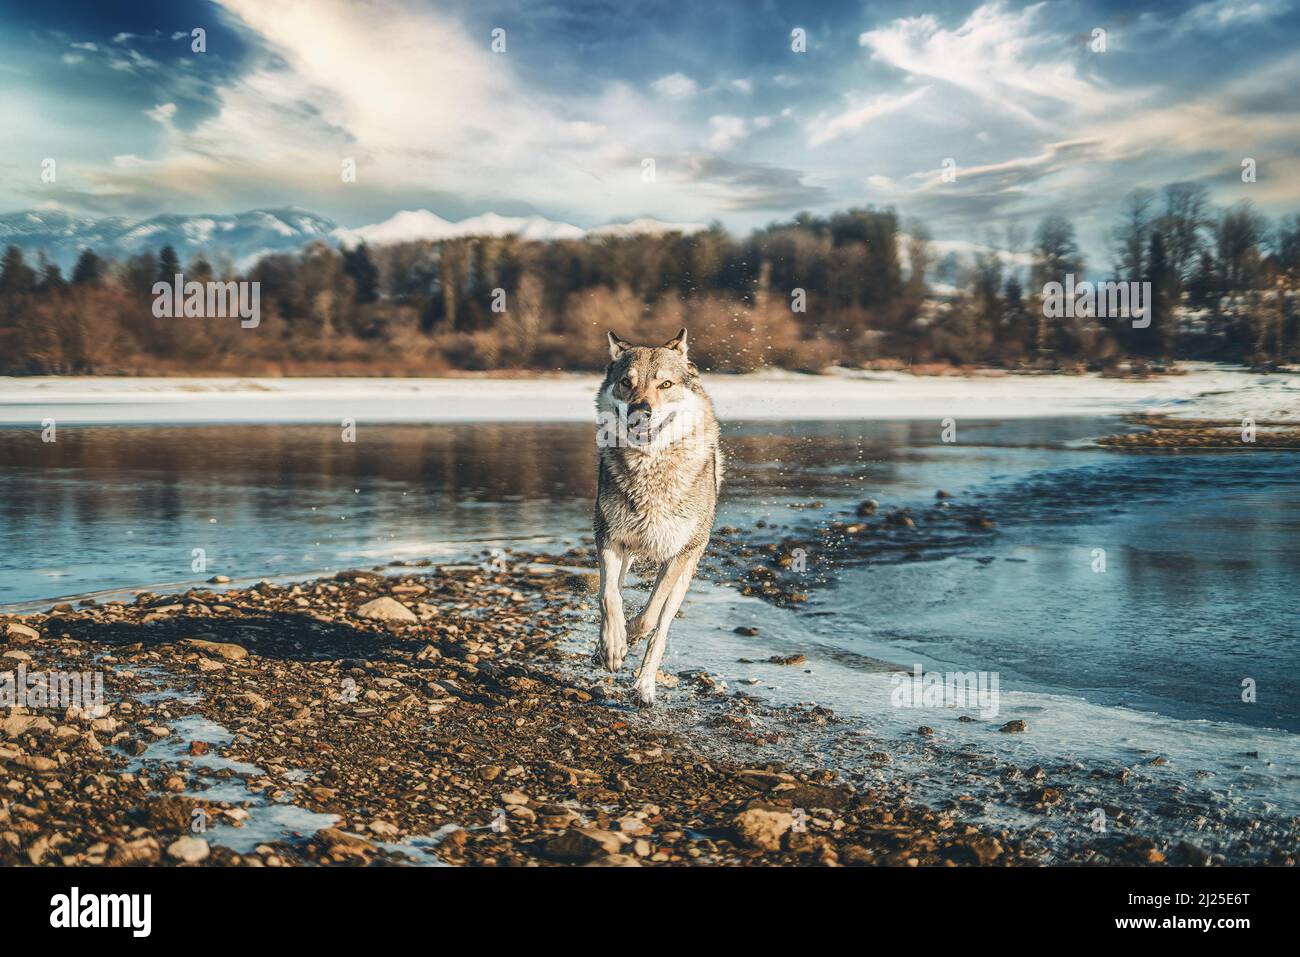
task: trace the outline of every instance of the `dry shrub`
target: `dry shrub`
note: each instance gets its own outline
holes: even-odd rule
[[[822,339],[803,337],[794,314],[782,300],[769,300],[752,306],[716,297],[698,297],[689,301],[680,315],[680,321],[668,325],[684,325],[691,330],[692,357],[700,367],[721,372],[749,372],[771,367],[777,367],[819,371],[838,361],[838,348]]]

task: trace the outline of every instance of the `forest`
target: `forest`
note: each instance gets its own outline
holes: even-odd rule
[[[0,263],[0,374],[412,375],[601,369],[607,359],[604,328],[641,343],[668,339],[681,325],[691,328],[693,358],[705,371],[744,372],[770,367],[815,372],[834,366],[928,370],[982,366],[1044,371],[1143,370],[1179,358],[1219,359],[1264,369],[1300,359],[1300,215],[1272,222],[1248,203],[1217,209],[1199,184],[1176,183],[1127,195],[1113,226],[1108,261],[1089,270],[1070,220],[1049,214],[1026,236],[1006,226],[966,256],[940,255],[923,223],[901,221],[894,209],[858,208],[822,216],[802,213],[739,238],[716,224],[703,231],[542,242],[491,236],[342,249],[317,241],[295,253],[266,255],[240,273],[218,251],[182,264],[171,247],[118,260],[84,248],[69,276],[39,253],[31,261],[11,245]],[[1148,327],[1083,316],[1049,320],[1042,303],[1044,284],[1087,273],[1151,284],[1152,320]],[[261,317],[253,329],[227,317],[155,317],[151,289],[181,273],[187,281],[259,282]]]

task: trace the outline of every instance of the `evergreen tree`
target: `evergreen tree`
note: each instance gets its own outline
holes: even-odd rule
[[[370,303],[377,300],[379,279],[378,272],[370,256],[368,248],[364,242],[354,249],[345,251],[343,268],[345,273],[352,279],[355,287],[355,303]]]
[[[42,254],[40,258],[40,277],[37,287],[37,291],[42,293],[52,291],[59,292],[67,289],[68,285],[62,274],[61,268],[54,262],[50,261]]]
[[[103,262],[90,248],[86,248],[81,253],[75,265],[72,278],[72,285],[77,286],[91,284],[97,284],[102,279]]]
[[[16,246],[11,245],[7,249],[0,267],[0,295],[11,296],[22,295],[32,292],[36,285],[36,272],[26,264],[21,250]]]
[[[169,284],[173,283],[175,275],[180,274],[182,271],[178,255],[172,246],[166,245],[160,252],[158,260],[158,281],[165,282]]]

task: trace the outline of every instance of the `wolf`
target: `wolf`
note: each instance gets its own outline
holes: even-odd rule
[[[632,687],[635,702],[644,708],[654,705],[656,677],[670,628],[710,538],[724,468],[719,429],[712,402],[700,383],[700,370],[689,360],[686,328],[661,347],[634,346],[611,331],[607,333],[611,360],[596,398],[598,417],[598,474],[594,521],[595,544],[598,559],[601,625],[595,660],[611,672],[618,672],[631,644],[647,637],[647,648]],[[626,623],[621,592],[629,566],[638,559],[658,567],[650,597],[637,615]]]

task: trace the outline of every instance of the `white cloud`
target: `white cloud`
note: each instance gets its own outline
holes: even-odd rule
[[[119,57],[110,61],[110,67],[115,70],[122,71],[135,71],[139,69],[150,69],[159,67],[157,62],[141,54],[133,49],[127,49],[125,58]]]
[[[964,187],[980,181],[995,182],[998,188],[1017,188],[1026,181],[1059,171],[1071,162],[1096,154],[1100,145],[1096,140],[1084,139],[1047,144],[1040,153],[1031,156],[1017,157],[997,163],[958,168],[956,183]],[[923,180],[922,190],[950,184],[944,182],[944,171],[940,169],[910,174],[911,178]]]
[[[114,165],[119,168],[126,169],[144,167],[156,165],[154,161],[143,159],[134,154],[120,154],[113,157]]]
[[[716,115],[709,118],[711,135],[708,141],[708,148],[715,152],[725,152],[746,136],[748,131],[746,121],[741,117],[721,115]]]
[[[145,111],[146,115],[157,122],[166,125],[177,112],[177,107],[175,103],[170,102],[162,104],[159,104],[150,109]]]
[[[1187,13],[1187,19],[1200,26],[1226,27],[1261,22],[1279,15],[1288,9],[1288,3],[1278,1],[1254,0],[1250,2],[1240,2],[1240,0],[1209,0],[1192,8]]]
[[[753,85],[751,80],[746,78],[742,78],[731,81],[728,85],[734,91],[747,95],[751,94],[753,90]]]
[[[207,208],[281,203],[288,194],[304,205],[371,209],[422,192],[426,203],[448,196],[448,210],[526,204],[550,215],[593,221],[650,213],[671,220],[693,220],[719,214],[733,203],[755,202],[756,181],[776,174],[737,165],[693,164],[681,160],[701,148],[701,122],[681,117],[680,95],[698,89],[690,78],[670,73],[651,90],[616,81],[582,93],[554,96],[518,78],[509,57],[493,55],[486,43],[443,15],[407,0],[373,0],[364,7],[341,0],[288,0],[272,5],[252,0],[220,0],[259,40],[244,70],[222,81],[215,90],[216,113],[183,130],[170,123],[175,108],[162,103],[146,113],[167,128],[167,139],[152,169],[106,168],[87,175],[96,186],[135,196],[169,194],[172,202],[203,203]],[[725,150],[746,133],[745,120],[722,118],[703,137]],[[344,157],[357,161],[356,183],[343,183],[339,169]],[[656,182],[643,181],[640,164],[646,156],[658,159]]]
[[[829,117],[821,116],[808,123],[809,146],[818,146],[831,141],[845,134],[859,130],[878,118],[908,107],[927,94],[930,87],[925,86],[901,95],[882,94],[854,105],[844,111]]]
[[[602,124],[585,121],[575,121],[568,124],[567,129],[575,141],[584,144],[596,144],[609,135],[608,128]]]
[[[1133,101],[1133,90],[1121,99],[1082,75],[1074,62],[1086,49],[1071,36],[1051,32],[1037,22],[1043,3],[1028,6],[1019,11],[1008,11],[1000,2],[980,6],[955,30],[944,29],[933,15],[905,18],[860,35],[858,42],[878,60],[914,76],[942,81],[972,93],[1010,115],[1039,128],[1051,125],[1039,115],[1048,111],[1055,117],[1063,104],[1076,111],[1099,112],[1116,103]]]
[[[698,92],[698,85],[689,77],[679,72],[664,76],[654,81],[651,85],[654,92],[671,99],[684,99],[692,97]]]

